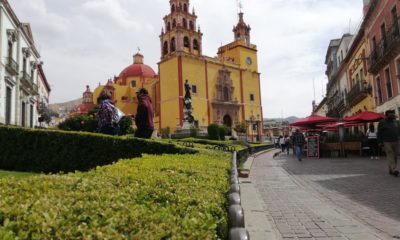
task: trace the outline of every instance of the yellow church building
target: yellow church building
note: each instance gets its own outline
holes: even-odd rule
[[[143,56],[139,54],[134,55],[134,63],[123,70],[119,76],[110,81],[104,86],[99,86],[94,92],[94,100],[104,90],[110,91],[117,107],[129,115],[136,115],[137,102],[135,98],[137,90],[142,87],[148,89],[153,100],[155,128],[159,131],[168,127],[172,132],[183,125],[184,119],[184,86],[186,79],[191,86],[193,114],[196,126],[205,130],[209,124],[215,123],[232,128],[238,123],[245,122],[249,124],[248,135],[261,136],[262,132],[263,116],[261,102],[260,74],[258,70],[257,47],[251,43],[250,33],[251,27],[244,22],[243,12],[239,14],[239,21],[233,29],[234,37],[233,42],[219,48],[216,57],[209,57],[202,54],[202,34],[200,27],[196,27],[197,16],[194,11],[189,12],[189,0],[170,0],[170,13],[164,17],[164,26],[160,36],[161,59],[158,65],[158,75],[148,66],[143,63]]]

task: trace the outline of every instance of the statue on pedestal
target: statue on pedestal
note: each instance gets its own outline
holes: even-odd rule
[[[192,106],[191,91],[191,87],[187,79],[185,82],[185,95],[183,99],[184,103],[184,115],[185,115],[184,119],[185,121],[184,126],[190,124],[188,125],[193,126],[194,122],[194,118],[192,114],[193,110]]]

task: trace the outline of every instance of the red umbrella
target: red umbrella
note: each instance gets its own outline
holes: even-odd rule
[[[342,125],[346,128],[363,125],[363,123],[359,122],[338,122],[334,123],[331,123],[318,125],[319,128],[320,126],[323,130],[330,131],[336,131],[340,125]]]
[[[368,111],[365,111],[350,117],[349,117],[342,119],[346,122],[375,122],[384,119],[384,114],[377,113]]]
[[[315,128],[316,126],[317,125],[325,123],[332,123],[338,121],[334,118],[327,117],[316,115],[311,115],[311,116],[301,119],[289,125],[289,126],[296,127],[300,127]]]

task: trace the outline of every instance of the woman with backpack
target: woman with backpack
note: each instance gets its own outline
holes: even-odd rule
[[[105,92],[102,92],[99,97],[98,96],[97,102],[99,105],[99,111],[97,112],[97,116],[99,128],[99,132],[104,134],[111,135],[118,135],[119,133],[118,117],[118,113],[116,108],[109,94]]]

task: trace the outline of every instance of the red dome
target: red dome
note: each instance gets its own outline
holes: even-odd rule
[[[132,64],[126,68],[120,73],[119,78],[125,79],[129,77],[138,77],[149,78],[153,78],[157,75],[156,74],[153,69],[149,66],[144,64]]]

